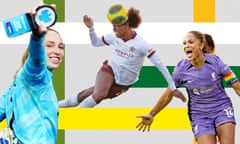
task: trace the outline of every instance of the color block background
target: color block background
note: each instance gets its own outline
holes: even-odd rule
[[[227,1],[223,0],[184,0],[180,1],[176,0],[161,1],[157,0],[144,1],[126,0],[114,0],[110,1],[98,0],[79,1],[73,0],[47,0],[46,3],[56,3],[59,17],[58,22],[54,27],[61,33],[66,44],[65,57],[65,63],[62,64],[60,69],[54,72],[54,81],[59,99],[76,95],[80,90],[88,87],[94,84],[96,73],[104,59],[108,58],[111,51],[108,47],[96,48],[92,47],[89,42],[88,29],[82,24],[82,16],[86,14],[94,18],[96,31],[101,35],[112,31],[112,26],[107,22],[106,13],[109,6],[116,3],[120,3],[125,4],[128,8],[132,6],[136,8],[140,9],[143,20],[142,24],[137,31],[150,42],[170,71],[180,58],[184,57],[181,46],[183,36],[188,31],[193,30],[199,30],[213,35],[217,45],[217,54],[232,66],[238,76],[240,72],[238,56],[240,43],[239,36],[239,23],[240,19],[238,6],[240,2],[236,0]],[[140,76],[140,80],[126,93],[116,99],[104,101],[93,109],[61,109],[60,114],[58,144],[77,144],[82,143],[91,144],[95,143],[136,144],[145,144],[164,143],[171,144],[180,143],[192,144],[193,140],[192,133],[188,121],[186,113],[186,104],[174,99],[170,104],[157,118],[154,122],[152,131],[145,133],[138,132],[135,127],[138,121],[134,115],[145,113],[154,105],[160,95],[164,90],[166,86],[166,82],[161,78],[161,74],[155,69],[148,59],[146,59]],[[0,27],[0,48],[2,52],[0,55],[0,94],[5,91],[16,70],[20,64],[22,53],[27,46],[29,35],[27,34],[14,39],[7,39],[2,27]],[[16,1],[10,0],[5,2],[0,7],[0,21],[23,13],[28,11],[30,7],[34,6],[40,1],[32,0],[32,1],[20,0]],[[233,100],[236,116],[239,124],[240,111],[239,108],[240,98],[235,94],[231,88],[227,88],[227,92]],[[240,130],[239,125],[237,125],[236,143],[240,143],[239,138]]]

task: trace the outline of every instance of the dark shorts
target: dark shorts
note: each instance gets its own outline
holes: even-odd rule
[[[213,114],[205,114],[205,116],[200,116],[192,117],[191,123],[193,132],[196,138],[197,138],[201,135],[208,134],[216,135],[216,128],[221,125],[225,123],[233,123],[235,124],[236,122],[233,109],[232,107],[228,107],[223,110],[218,112],[219,113]]]
[[[108,94],[106,98],[113,98],[120,95],[128,90],[131,86],[132,85],[127,86],[121,85],[114,83],[113,83],[112,87],[110,89]],[[101,66],[100,71],[106,72],[110,74],[114,77],[114,74],[112,69],[110,65],[108,65],[108,61],[106,59],[103,63],[102,68]]]

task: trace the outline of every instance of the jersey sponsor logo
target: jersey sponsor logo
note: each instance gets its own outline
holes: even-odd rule
[[[129,59],[134,57],[134,55],[130,53],[125,52],[118,49],[115,49],[115,51],[117,54],[119,56]]]
[[[210,92],[218,88],[216,84],[215,85],[205,88],[200,89],[194,88],[193,87],[192,92],[196,95],[205,94]]]

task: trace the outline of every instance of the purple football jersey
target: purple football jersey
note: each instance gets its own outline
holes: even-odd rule
[[[203,66],[196,68],[192,66],[190,61],[186,59],[181,60],[177,65],[174,70],[173,74],[173,78],[177,87],[180,87],[181,85],[185,86],[189,97],[189,114],[193,114],[212,113],[216,112],[220,110],[224,107],[233,106],[229,97],[226,93],[222,84],[224,76],[232,72],[229,66],[222,61],[218,56],[210,54],[204,54],[205,58],[205,62]],[[237,80],[235,76],[234,80]]]

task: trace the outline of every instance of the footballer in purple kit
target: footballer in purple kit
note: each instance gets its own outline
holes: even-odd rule
[[[216,144],[219,138],[220,143],[227,144],[234,144],[235,136],[235,129],[236,119],[235,119],[233,106],[230,98],[227,94],[222,83],[223,79],[227,85],[232,86],[235,92],[240,96],[240,84],[237,78],[234,73],[227,64],[222,61],[219,56],[207,53],[205,39],[204,34],[198,31],[190,31],[185,35],[183,42],[183,47],[186,58],[179,61],[174,70],[173,74],[173,78],[177,87],[183,85],[186,89],[189,98],[188,103],[188,113],[192,128],[192,130],[199,144]],[[154,117],[157,114],[171,101],[172,97],[172,93],[168,88],[162,95],[155,106],[153,108],[148,114],[136,116],[143,119],[141,121],[136,127],[141,131],[149,130]]]

